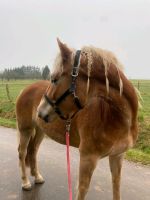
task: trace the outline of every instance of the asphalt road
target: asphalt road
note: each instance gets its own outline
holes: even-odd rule
[[[59,144],[52,141],[48,139],[45,139],[41,146],[39,153],[39,163],[42,175],[45,179],[45,183],[42,185],[34,185],[33,177],[31,180],[33,187],[31,191],[22,191],[21,186],[20,173],[18,164],[17,143],[16,130],[0,127],[0,200],[67,200],[68,198],[67,180],[66,167],[66,161],[65,146]],[[124,161],[121,190],[122,196],[122,200],[150,200],[150,168],[130,162]],[[93,176],[90,188],[87,196],[87,200],[112,200],[111,179],[108,163],[108,159],[102,159],[99,163],[95,172]],[[78,175],[78,169],[79,157],[78,150],[74,148],[71,148],[71,168],[73,185],[74,195],[75,196]]]

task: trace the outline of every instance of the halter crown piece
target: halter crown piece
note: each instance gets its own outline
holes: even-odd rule
[[[44,96],[47,102],[48,103],[52,106],[55,111],[59,116],[60,118],[64,120],[68,120],[68,117],[65,117],[61,111],[58,106],[59,106],[59,105],[67,96],[72,95],[73,95],[74,99],[74,103],[75,103],[79,110],[82,109],[81,103],[80,102],[78,96],[77,97],[75,92],[76,88],[76,80],[78,76],[80,63],[81,51],[82,50],[77,50],[75,56],[74,63],[71,74],[72,79],[70,87],[58,98],[55,102],[50,99],[46,94]],[[70,117],[73,118],[76,113],[75,113]]]

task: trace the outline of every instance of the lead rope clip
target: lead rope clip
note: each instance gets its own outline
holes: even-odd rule
[[[67,119],[69,120],[66,120],[66,133],[67,131],[70,135],[70,129],[71,123],[71,119]]]

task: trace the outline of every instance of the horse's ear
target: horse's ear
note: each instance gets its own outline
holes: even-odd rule
[[[58,45],[60,49],[61,55],[64,62],[65,62],[70,58],[72,51],[68,48],[66,44],[62,43],[59,39],[58,37],[57,39]]]

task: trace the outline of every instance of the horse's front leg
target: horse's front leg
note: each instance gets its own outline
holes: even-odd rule
[[[80,151],[80,160],[79,177],[79,182],[78,191],[77,195],[76,200],[84,200],[88,190],[90,183],[92,175],[97,163],[98,158],[99,157],[93,154],[87,154],[89,155],[82,154]]]
[[[112,176],[112,180],[113,194],[113,200],[120,200],[120,187],[121,171],[122,165],[124,154],[120,154],[122,155],[109,156],[109,160],[110,168]]]

